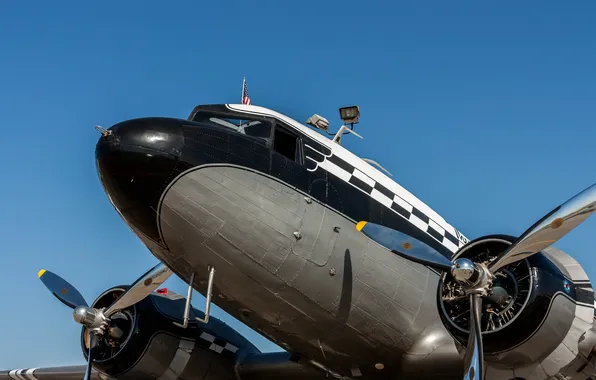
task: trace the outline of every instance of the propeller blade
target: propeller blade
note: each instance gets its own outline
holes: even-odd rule
[[[522,234],[509,248],[498,256],[487,268],[493,273],[505,266],[523,259],[532,255],[550,246],[576,227],[591,215],[596,209],[596,184],[594,184],[554,209]]]
[[[480,323],[482,302],[482,298],[477,294],[470,294],[470,307],[469,336],[466,348],[466,352],[464,358],[464,380],[483,380],[483,348]]]
[[[121,296],[104,312],[105,316],[109,318],[113,314],[139,302],[148,296],[172,275],[173,272],[164,264],[160,262],[141,277]]]
[[[86,368],[84,380],[91,380],[91,376],[93,357],[94,350],[98,343],[99,337],[93,332],[89,331],[89,345],[87,361],[87,366]]]
[[[88,306],[87,302],[75,287],[59,276],[49,271],[43,269],[38,272],[38,277],[53,295],[65,305],[73,309],[79,306]]]
[[[364,221],[360,221],[356,226],[356,229],[376,242],[397,254],[412,261],[435,268],[442,271],[450,271],[453,265],[453,263],[433,248],[409,235],[381,225]]]

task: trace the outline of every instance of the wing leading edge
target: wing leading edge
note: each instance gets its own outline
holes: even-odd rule
[[[16,369],[0,371],[0,380],[72,380],[79,380],[83,379],[85,372],[86,365],[81,365],[77,366],[63,366],[57,367],[35,368]],[[98,380],[102,379],[97,371],[92,371],[91,380]]]
[[[310,364],[292,360],[290,352],[273,352],[271,353],[261,353],[248,355],[236,364],[236,372],[241,380],[265,380],[282,378],[286,380],[326,379],[329,375],[325,371]],[[0,371],[0,380],[80,380],[84,378],[86,365],[78,366],[70,366],[16,369]],[[91,380],[106,380],[111,378],[93,370]],[[221,379],[228,379],[227,371],[217,373],[212,373],[214,380]],[[178,377],[179,380],[183,380],[183,377]]]

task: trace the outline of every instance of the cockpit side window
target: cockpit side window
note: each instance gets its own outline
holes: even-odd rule
[[[273,150],[282,155],[295,162],[302,163],[302,153],[300,139],[300,135],[295,133],[295,131],[290,127],[277,120],[274,132],[273,143]]]
[[[219,128],[228,128],[242,134],[267,140],[271,138],[272,123],[266,120],[247,117],[247,118],[232,117],[206,112],[197,112],[192,121],[206,125]]]

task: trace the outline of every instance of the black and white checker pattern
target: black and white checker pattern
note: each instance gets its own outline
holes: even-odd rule
[[[336,155],[332,155],[323,162],[317,165],[321,167],[369,195],[374,199],[392,210],[431,236],[453,252],[455,252],[469,240],[453,227],[448,230],[440,225],[420,210],[414,207],[408,202],[352,165]]]
[[[330,148],[320,141],[325,138],[318,135],[314,138],[307,128],[294,120],[270,110],[254,107],[250,109],[233,105],[226,105],[228,109],[254,114],[273,117],[291,125],[305,137],[305,167],[312,172],[321,168],[351,184],[355,187],[369,195],[409,221],[441,243],[451,251],[455,252],[469,240],[453,227],[449,225],[442,227],[408,202],[392,192],[352,165],[334,154]]]
[[[207,348],[219,354],[235,354],[239,348],[222,339],[203,331],[200,336],[200,339],[196,342],[201,346]]]

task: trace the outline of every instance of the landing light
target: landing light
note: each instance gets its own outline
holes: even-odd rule
[[[348,107],[343,107],[339,109],[340,113],[340,117],[346,125],[347,124],[353,124],[358,123],[359,118],[360,114],[359,107],[357,106],[350,106]]]
[[[306,122],[306,124],[310,125],[316,128],[326,131],[328,130],[329,124],[328,120],[321,116],[317,114],[314,114],[314,115],[308,118]]]

